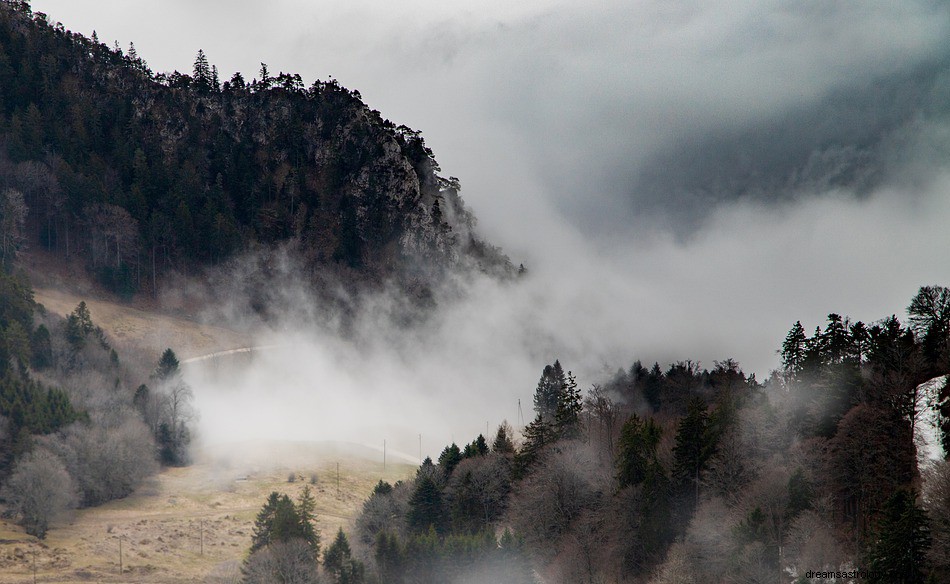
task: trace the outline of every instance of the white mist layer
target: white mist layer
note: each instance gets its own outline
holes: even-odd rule
[[[518,400],[526,422],[533,417],[531,398],[542,368],[556,359],[576,374],[583,390],[637,359],[667,367],[676,360],[692,359],[712,368],[713,361],[733,357],[762,380],[778,365],[777,348],[796,319],[813,328],[832,310],[868,322],[899,313],[921,284],[941,283],[945,265],[936,259],[950,244],[945,218],[950,216],[950,176],[944,175],[914,193],[881,192],[860,200],[843,193],[780,208],[738,205],[715,212],[705,229],[686,244],[664,237],[640,246],[618,244],[615,250],[594,249],[563,224],[549,223],[559,229],[548,253],[531,263],[528,277],[505,285],[483,277],[467,283],[464,298],[443,302],[427,322],[408,331],[389,325],[390,299],[383,294],[358,318],[351,341],[298,317],[287,317],[270,332],[259,335],[255,344],[278,347],[255,353],[247,368],[234,362],[235,374],[215,381],[194,376],[196,404],[201,412],[200,435],[208,442],[238,442],[263,439],[352,441],[381,449],[385,439],[390,450],[417,457],[422,433],[424,455],[436,456],[449,442],[464,444],[506,420],[520,427]],[[307,303],[308,290],[288,285],[282,295],[292,306]]]

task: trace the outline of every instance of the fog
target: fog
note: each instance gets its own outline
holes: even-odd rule
[[[899,317],[920,284],[947,284],[950,202],[948,87],[950,7],[939,1],[802,3],[734,1],[724,4],[607,1],[597,4],[543,0],[519,3],[359,2],[112,1],[36,0],[32,5],[67,27],[127,47],[130,40],[154,70],[188,70],[199,47],[227,78],[238,69],[250,79],[264,60],[271,71],[301,72],[306,82],[332,75],[388,118],[420,130],[448,175],[458,176],[484,236],[530,270],[517,286],[474,279],[464,300],[445,299],[425,327],[406,333],[388,327],[386,296],[361,321],[355,342],[305,319],[288,317],[258,341],[290,347],[257,354],[239,389],[197,391],[204,436],[222,438],[357,439],[374,445],[391,436],[409,454],[418,454],[413,437],[422,432],[425,452],[434,453],[450,440],[467,441],[506,418],[517,425],[517,400],[529,418],[532,392],[543,366],[558,357],[585,387],[638,358],[647,363],[734,358],[761,379],[778,365],[776,350],[796,319],[811,331],[831,311],[869,322],[896,313]],[[289,284],[291,304],[302,304],[307,292]]]

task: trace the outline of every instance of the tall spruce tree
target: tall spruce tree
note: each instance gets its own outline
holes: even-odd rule
[[[869,582],[882,583],[922,584],[925,580],[926,553],[931,543],[929,528],[925,511],[916,505],[914,493],[901,488],[893,494],[884,506],[883,513],[876,530],[876,536],[869,547],[868,554]]]
[[[559,397],[555,414],[555,426],[558,437],[567,438],[577,438],[580,434],[580,415],[583,408],[581,394],[575,378],[572,373],[568,372],[561,392]]]
[[[709,417],[706,406],[699,398],[693,398],[688,402],[686,415],[681,419],[678,427],[673,450],[674,460],[673,477],[681,488],[691,487],[693,494],[691,502],[694,506],[698,504],[702,474],[709,459],[715,450],[711,437]]]
[[[563,368],[557,359],[553,365],[548,365],[544,367],[534,395],[534,411],[550,423],[556,419],[558,407],[567,383]]]

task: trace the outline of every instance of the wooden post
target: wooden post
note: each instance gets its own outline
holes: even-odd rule
[[[203,556],[203,519],[201,519],[200,522],[200,548],[199,555]]]

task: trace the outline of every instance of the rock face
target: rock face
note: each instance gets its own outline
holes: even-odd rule
[[[431,274],[465,266],[511,274],[511,265],[499,251],[476,237],[474,218],[460,199],[458,180],[439,176],[439,166],[418,132],[391,123],[361,101],[360,93],[343,88],[335,81],[317,81],[307,89],[298,75],[270,75],[265,66],[249,84],[238,74],[222,84],[201,53],[192,74],[153,74],[131,48],[127,53],[65,30],[22,2],[0,2],[0,130],[7,148],[0,148],[0,184],[25,191],[34,230],[49,250],[83,254],[90,267],[141,289],[155,283],[155,272],[217,262],[260,244],[290,244],[311,267],[326,266],[359,275],[384,278],[401,269]],[[20,172],[23,164],[32,164],[32,173]],[[103,213],[122,220],[102,221]]]

